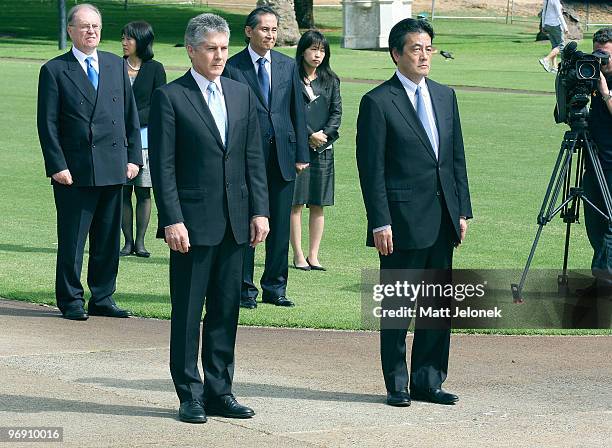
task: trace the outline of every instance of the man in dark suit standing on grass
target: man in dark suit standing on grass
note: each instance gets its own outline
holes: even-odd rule
[[[51,177],[57,213],[58,244],[55,293],[58,306],[65,318],[73,320],[86,320],[89,315],[116,317],[128,317],[130,313],[117,307],[113,299],[118,268],[121,214],[121,191],[126,179],[132,179],[138,174],[142,159],[138,114],[123,59],[110,53],[98,51],[102,26],[101,13],[92,5],[84,3],[72,8],[68,14],[68,31],[74,47],[68,52],[46,63],[40,70],[38,93],[37,125],[47,176]],[[89,234],[88,285],[92,293],[86,313],[84,309],[84,291],[80,280],[85,242]]]
[[[268,196],[255,97],[245,85],[221,76],[227,60],[230,30],[226,21],[215,14],[202,14],[190,20],[185,33],[185,46],[193,66],[185,75],[155,91],[152,98],[149,133],[151,172],[159,218],[158,237],[164,237],[170,249],[170,291],[172,307],[170,351],[170,370],[180,403],[179,418],[188,423],[205,423],[207,414],[235,418],[248,418],[254,415],[253,410],[238,403],[232,393],[235,340],[238,320],[243,259],[247,243],[254,247],[265,239],[268,232]],[[198,355],[200,343],[200,325],[204,303],[206,309],[202,337],[203,383],[198,372]]]
[[[298,71],[295,60],[273,50],[277,38],[278,16],[270,7],[259,7],[252,11],[247,18],[245,28],[247,47],[229,59],[224,75],[249,86],[258,98],[257,108],[266,163],[266,170],[270,204],[270,233],[266,241],[265,269],[261,278],[262,302],[280,306],[294,306],[293,302],[286,296],[288,273],[288,254],[290,234],[290,216],[296,173],[308,167],[309,161],[305,115]],[[241,307],[251,309],[256,308],[258,291],[254,283],[254,248],[248,246],[244,261]]]
[[[459,113],[454,91],[427,78],[430,68],[434,32],[429,22],[405,18],[392,28],[389,38],[389,50],[397,69],[392,78],[366,94],[361,101],[357,126],[357,162],[368,222],[367,245],[376,247],[379,253],[381,271],[401,269],[431,269],[449,271],[452,266],[453,248],[462,242],[467,230],[467,221],[472,215]],[[412,349],[410,384],[406,362],[406,328],[381,328],[381,358],[388,404],[394,406],[409,406],[412,398],[442,404],[454,404],[458,397],[441,389],[447,373],[451,329],[422,328],[417,318]]]

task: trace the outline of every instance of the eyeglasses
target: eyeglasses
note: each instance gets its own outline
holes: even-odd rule
[[[89,31],[91,29],[95,32],[93,33],[98,33],[101,29],[101,25],[97,24],[93,24],[83,23],[82,24],[74,25],[70,24],[69,26],[75,27],[80,31],[84,33]]]

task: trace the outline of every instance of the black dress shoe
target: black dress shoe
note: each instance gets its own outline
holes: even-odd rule
[[[295,306],[293,302],[286,297],[284,296],[278,296],[280,297],[265,298],[261,301],[264,303],[272,304],[276,306],[288,307],[292,307]]]
[[[293,267],[298,270],[306,271],[310,271],[311,270],[311,266],[309,264],[305,266],[298,266],[294,261],[293,263]]]
[[[135,252],[134,251],[133,246],[129,245],[126,244],[119,252],[119,255],[122,256],[128,256]]]
[[[426,390],[411,390],[410,394],[414,400],[431,402],[439,404],[450,405],[455,404],[459,400],[458,396],[451,393],[447,392],[440,388],[430,388]]]
[[[73,308],[75,309],[70,309],[65,311],[62,313],[63,317],[64,318],[70,320],[83,321],[87,320],[89,316],[86,311],[82,308]]]
[[[179,410],[179,419],[184,422],[191,423],[205,423],[207,420],[205,412],[203,407],[200,402],[193,400],[195,401],[190,401],[181,403]]]
[[[308,258],[306,258],[306,262],[307,262],[311,270],[322,271],[326,271],[326,270],[323,266],[317,265],[315,265],[311,264]]]
[[[206,411],[209,415],[226,417],[229,418],[252,418],[256,413],[250,408],[239,404],[233,395],[229,394],[230,395],[224,395],[207,400],[205,405]]]
[[[411,405],[411,398],[407,390],[396,392],[388,392],[387,395],[386,403],[391,406],[400,407],[406,407]]]
[[[240,307],[243,308],[249,309],[253,309],[257,308],[257,303],[255,298],[241,298],[240,303]]]
[[[130,311],[119,308],[118,306],[114,304],[109,306],[104,306],[100,307],[90,303],[88,307],[88,311],[89,315],[94,316],[101,316],[117,318],[127,318],[133,315]]]
[[[137,257],[148,258],[149,258],[151,254],[145,249],[138,249],[134,251],[134,253]]]

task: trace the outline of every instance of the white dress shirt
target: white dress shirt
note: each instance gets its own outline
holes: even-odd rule
[[[191,67],[190,72],[195,80],[200,90],[207,105],[209,104],[209,94],[207,91],[209,84],[214,83],[216,86],[222,100],[221,102],[224,113],[227,121],[227,111],[221,83],[219,77],[212,81],[208,80],[207,78],[200,74]]]
[[[429,127],[434,138],[434,152],[438,155],[439,141],[439,135],[436,126],[436,121],[431,100],[425,79],[424,77],[418,85],[421,89],[421,93],[426,109],[427,116],[431,127]],[[396,70],[396,74],[403,86],[416,112],[416,94],[417,84],[406,77],[398,70]]]
[[[249,44],[247,48],[251,58],[255,69],[255,73],[258,74],[259,66],[259,59],[263,56],[261,56],[254,51]],[[271,58],[270,51],[267,51],[263,57],[267,60],[264,66],[268,74],[268,78],[270,83],[270,91],[271,89]]]
[[[94,68],[98,74],[100,73],[99,68],[99,64],[97,50],[96,50],[90,55],[85,54],[73,46],[72,48],[72,52],[75,57],[81,66],[87,76],[87,65],[86,58],[90,57],[93,59],[91,63]]]

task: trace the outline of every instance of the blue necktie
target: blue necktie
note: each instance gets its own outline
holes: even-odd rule
[[[215,121],[217,127],[221,136],[222,141],[225,146],[226,143],[226,133],[227,127],[226,116],[222,105],[222,101],[220,93],[218,91],[217,86],[213,81],[208,85],[207,90],[209,93],[208,105],[211,112]]]
[[[258,61],[259,65],[258,72],[258,80],[261,91],[266,104],[269,105],[270,84],[268,72],[265,68],[266,59],[262,56]]]
[[[431,124],[429,119],[420,86],[417,86],[415,95],[416,99],[416,111],[419,118],[428,136],[430,142],[434,151],[437,159],[438,153],[437,147],[434,136],[433,136]]]
[[[93,58],[88,56],[85,60],[87,64],[87,75],[95,90],[97,90],[98,86],[99,76],[92,64]]]

